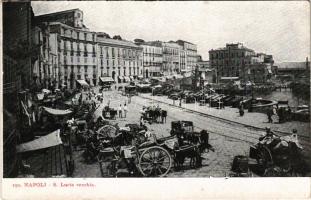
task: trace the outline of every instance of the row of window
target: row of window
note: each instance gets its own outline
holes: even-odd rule
[[[123,61],[123,62],[120,60],[112,60],[112,65],[113,67],[118,66],[126,66],[126,61]],[[133,61],[131,62],[130,60],[129,64],[130,66],[133,62],[133,66],[140,65],[138,64],[142,65],[142,61]],[[102,59],[100,59],[100,64],[102,67],[104,63],[104,60]],[[108,58],[105,62],[106,62],[107,66],[109,66],[109,62]]]
[[[70,58],[71,63],[75,62],[74,61],[74,57],[72,55]],[[64,56],[64,64],[68,63],[67,62],[67,58],[68,57]],[[84,63],[87,63],[88,61],[88,59],[85,55],[84,59]],[[80,57],[76,57],[77,62],[80,63],[81,61]],[[93,56],[92,62],[95,63],[96,62],[96,58]]]
[[[210,53],[210,59],[220,59],[227,58],[232,57],[230,58],[239,57],[239,58],[244,57],[252,54],[248,53],[250,52],[244,51],[242,52],[240,51],[236,52],[230,52],[232,53],[226,52]]]
[[[85,73],[87,73],[89,66],[85,65],[86,66],[78,66],[80,65],[76,66],[76,68],[78,73],[81,72],[82,67],[83,68]],[[64,65],[64,73],[67,74],[68,74],[68,66],[66,65]],[[94,65],[92,66],[93,70],[93,73],[97,72],[96,71],[96,66]],[[75,65],[74,67],[73,64],[71,67],[70,65],[71,72],[75,71],[74,70]]]
[[[112,48],[106,47],[100,47],[100,55],[104,55],[105,53],[106,57],[109,57],[111,55],[113,57],[131,57],[129,58],[136,57],[138,59],[139,55],[140,57],[140,52],[138,51],[133,50],[129,49],[124,49],[116,48],[110,47]],[[111,52],[109,55],[109,49],[110,51],[111,49],[110,53]]]
[[[179,50],[178,49],[170,48],[164,48],[163,53],[164,54],[179,55]]]
[[[88,51],[88,45],[85,43],[78,43],[70,41],[65,41],[65,39],[63,43],[59,42],[59,47],[60,49],[69,50],[73,50],[82,51],[80,50]],[[94,53],[95,51],[95,45],[91,45],[91,49],[90,47],[89,50],[93,50]]]
[[[144,54],[162,54],[162,49],[160,48],[154,49],[156,48],[144,48]]]
[[[238,66],[242,64],[251,64],[251,61],[249,60],[243,60],[245,59],[239,60],[235,59],[235,60],[211,60],[211,64],[214,65],[234,65]]]
[[[81,40],[87,40],[95,42],[96,40],[95,33],[90,33],[74,31],[75,30],[67,29],[62,27],[61,30],[61,35],[64,35],[69,37],[74,38]]]

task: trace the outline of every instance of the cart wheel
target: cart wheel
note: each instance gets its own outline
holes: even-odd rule
[[[257,162],[263,169],[264,170],[268,168],[273,165],[273,160],[271,152],[266,146],[262,146],[259,151],[258,155]]]
[[[157,176],[162,177],[166,175],[170,170],[172,164],[172,160],[171,156],[168,152],[168,151],[161,147],[155,146],[156,147],[151,147],[145,150],[144,150],[139,159],[139,162],[138,167],[142,175],[147,177],[152,176]]]

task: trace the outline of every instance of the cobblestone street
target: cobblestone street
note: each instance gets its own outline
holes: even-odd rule
[[[159,103],[159,106],[163,109],[168,111],[167,124],[155,123],[148,125],[148,129],[157,135],[158,138],[168,136],[171,129],[171,122],[177,120],[188,120],[193,121],[196,129],[207,129],[210,133],[210,144],[215,148],[215,152],[210,152],[202,154],[204,158],[202,167],[197,169],[190,169],[187,165],[183,170],[170,172],[167,177],[223,177],[229,175],[231,166],[234,156],[239,155],[243,155],[248,156],[250,144],[257,142],[259,137],[263,132],[245,127],[226,124],[220,121],[202,116],[195,113],[186,112],[182,109],[165,104]],[[129,123],[135,123],[139,124],[140,111],[142,106],[157,105],[158,103],[152,100],[143,98],[139,96],[134,96],[128,106],[129,111],[126,118],[118,118],[109,122],[114,123],[118,123],[120,127],[124,126]],[[101,176],[98,163],[90,164],[84,164],[81,155],[82,151],[75,152],[76,166],[74,177],[99,177]],[[102,108],[107,104],[107,99],[111,99],[110,107],[116,108],[121,104],[125,104],[126,98],[116,91],[109,91],[104,93],[104,98],[105,100],[100,106],[95,113],[97,117],[101,115]],[[228,108],[222,111],[226,112],[226,116],[230,116],[228,113],[233,113],[231,116],[237,116],[236,110]],[[258,113],[247,113],[245,119],[252,119],[248,114],[256,116],[260,119],[264,120],[263,116]],[[209,110],[215,110],[214,113],[221,112],[215,109],[209,109]]]

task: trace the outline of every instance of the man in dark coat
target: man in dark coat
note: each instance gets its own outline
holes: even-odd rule
[[[272,109],[268,109],[267,113],[268,119],[268,123],[273,123],[272,116],[273,112]]]

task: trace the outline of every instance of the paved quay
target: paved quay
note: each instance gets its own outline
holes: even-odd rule
[[[147,126],[158,138],[168,136],[171,129],[171,122],[177,120],[188,120],[193,121],[196,129],[207,129],[210,133],[210,144],[215,148],[215,152],[210,152],[202,154],[204,158],[202,168],[190,169],[186,163],[184,170],[175,171],[173,168],[167,177],[221,177],[228,176],[231,172],[231,166],[234,156],[239,155],[243,155],[248,156],[250,145],[256,143],[259,137],[263,132],[245,127],[225,124],[215,119],[212,119],[193,113],[186,112],[179,108],[165,104],[159,103],[160,107],[168,111],[167,123],[154,123]],[[133,96],[131,103],[127,105],[129,111],[126,118],[118,118],[115,120],[108,120],[112,123],[117,123],[121,127],[128,123],[139,123],[140,112],[142,106],[157,105],[158,103],[153,100],[143,98],[140,96]],[[74,177],[101,177],[98,163],[89,164],[85,164],[81,155],[83,151],[77,151],[73,154],[76,161],[76,168],[74,173]],[[111,99],[110,103],[110,107],[117,108],[120,104],[124,104],[126,101],[126,97],[121,95],[121,93],[117,91],[108,91],[104,93],[104,101],[95,112],[96,117],[101,116],[101,112],[104,106],[107,105],[108,99]],[[254,114],[252,113],[246,113],[246,117],[249,114]],[[231,110],[236,112],[236,108]],[[226,108],[225,111],[230,110]],[[219,111],[216,108],[215,111]]]
[[[268,123],[267,115],[262,113],[250,112],[246,110],[244,116],[240,116],[237,108],[226,107],[223,109],[212,108],[208,106],[201,106],[197,103],[188,104],[182,103],[182,107],[194,111],[199,112],[210,115],[225,119],[244,124],[261,128],[264,128],[268,126],[273,130],[290,133],[294,128],[298,130],[298,135],[305,136],[310,136],[310,123],[294,121],[282,123],[283,124],[275,123]],[[140,96],[146,98],[172,105],[174,105],[174,101],[166,97],[168,96],[153,96],[150,94],[140,94]],[[176,107],[179,103],[179,101],[175,101]]]

